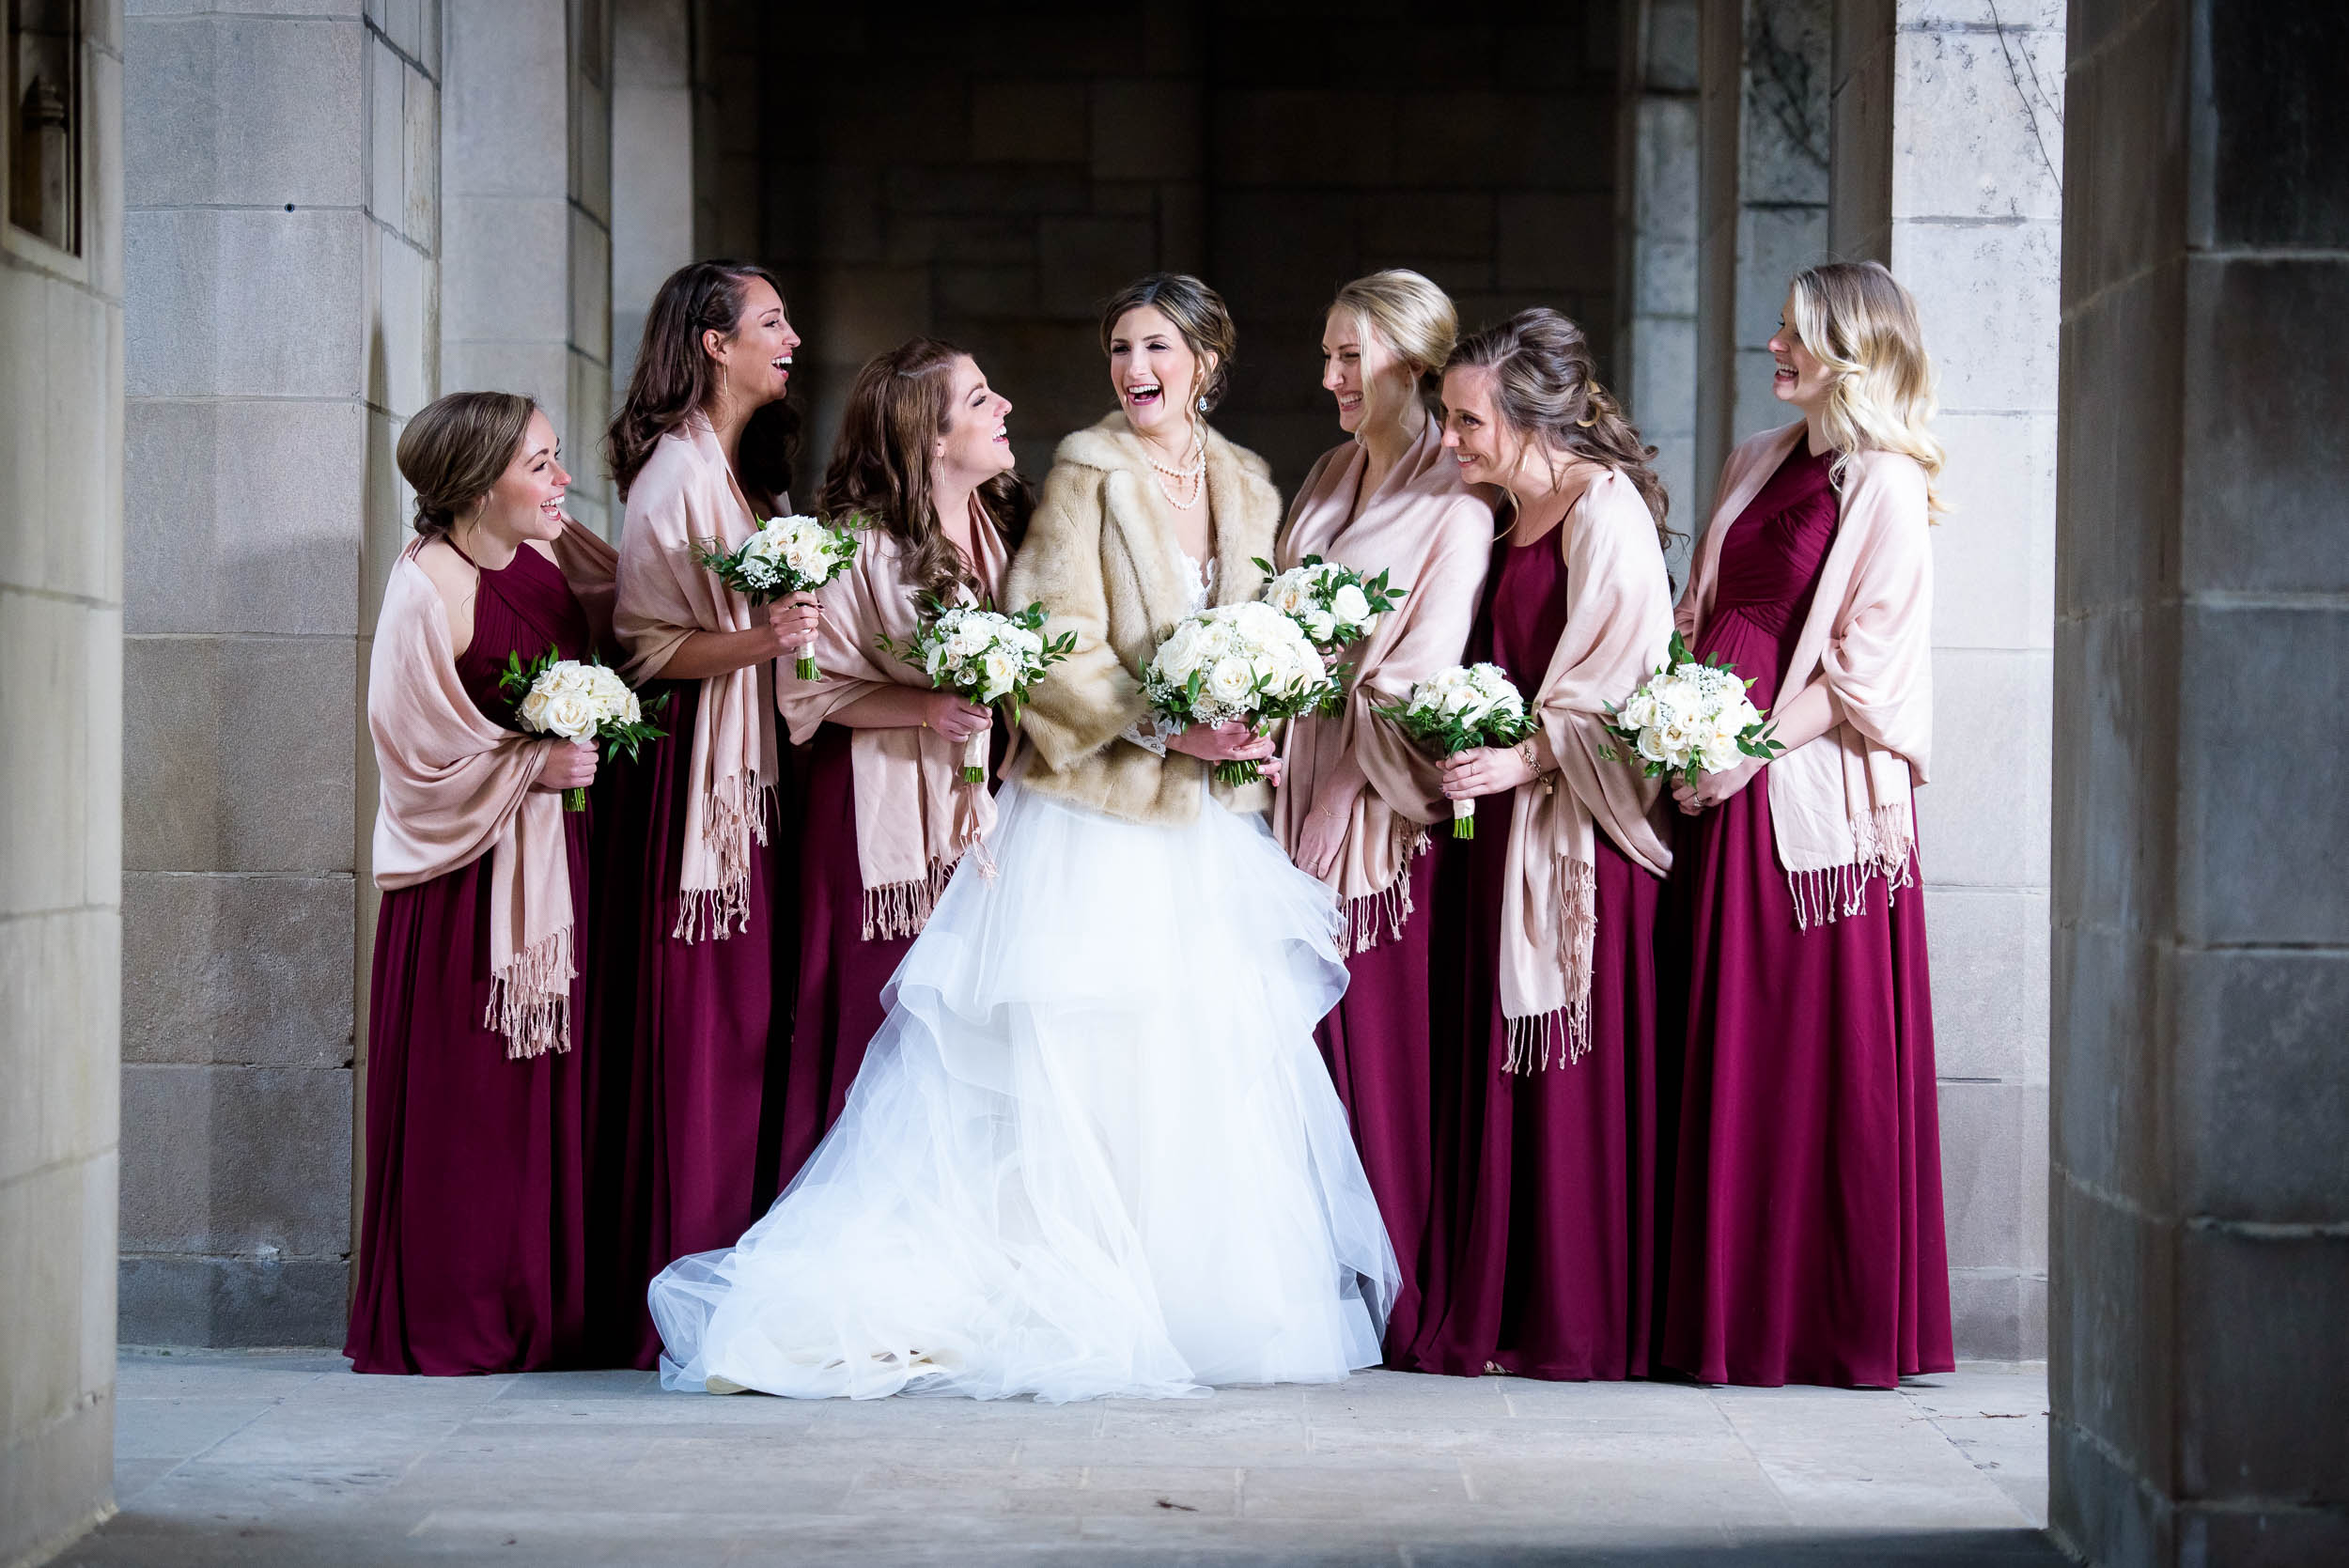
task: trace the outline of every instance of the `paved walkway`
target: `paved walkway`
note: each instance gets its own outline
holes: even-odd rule
[[[64,1557],[66,1564],[188,1568],[411,1563],[586,1564],[1066,1563],[1563,1564],[2061,1564],[2034,1529],[2045,1519],[2045,1372],[1978,1364],[1885,1393],[1443,1379],[1378,1373],[1335,1387],[1232,1389],[1200,1401],[1045,1405],[909,1399],[864,1404],[664,1395],[648,1374],[599,1373],[451,1379],[360,1379],[325,1355],[124,1351],[117,1388],[118,1517]]]

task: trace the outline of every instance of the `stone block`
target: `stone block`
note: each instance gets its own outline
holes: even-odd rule
[[[2264,1507],[2217,1505],[2209,1508],[2192,1502],[2182,1507],[2177,1519],[2180,1561],[2194,1563],[2223,1563],[2247,1568],[2299,1568],[2303,1564],[2349,1561],[2349,1518],[2338,1507],[2295,1507],[2279,1503]]]
[[[145,17],[130,27],[124,57],[125,87],[135,111],[123,121],[125,199],[133,208],[190,206],[355,206],[366,198],[364,34],[360,28],[277,16]]]
[[[1197,272],[1206,266],[1206,191],[1196,181],[1174,181],[1159,185],[1159,266],[1163,269]]]
[[[126,223],[126,377],[129,396],[203,396],[358,397],[364,389],[364,288],[369,223],[360,211],[134,210]]]
[[[1405,186],[1455,187],[1464,169],[1477,169],[1485,181],[1497,188],[1554,189],[1605,192],[1614,185],[1614,103],[1610,98],[1462,90],[1407,92],[1395,111],[1393,179]]]
[[[1938,1087],[1944,1205],[1951,1266],[2034,1270],[2046,1267],[2046,1089],[2042,1085],[1943,1080]]]
[[[2179,1238],[2179,1490],[2201,1501],[2281,1499],[2340,1506],[2349,1502],[2349,1423],[2341,1420],[2341,1391],[2349,1386],[2349,1342],[2339,1327],[2349,1312],[2349,1236],[2191,1223]]]
[[[2065,309],[2082,306],[2149,266],[2179,256],[2186,248],[2187,151],[2186,8],[2163,5],[2132,7],[2127,26],[2092,49],[2086,40],[2101,33],[2085,6],[2068,33],[2068,47],[2076,63],[2066,78],[2067,118],[2075,132],[2066,139],[2064,195]]]
[[[1615,272],[1615,224],[1611,196],[1557,193],[1519,194],[1503,192],[1498,197],[1495,280],[1499,287],[1514,289],[1559,288],[1584,291],[1610,287]]]
[[[1189,180],[1203,178],[1202,89],[1197,80],[1104,77],[1092,84],[1090,148],[1092,175],[1098,179]]]
[[[2183,609],[2177,705],[2181,716],[2178,762],[2177,917],[2181,938],[2198,943],[2349,944],[2349,793],[2310,787],[2305,767],[2279,765],[2273,710],[2277,692],[2289,692],[2295,710],[2324,716],[2349,711],[2349,611],[2334,608],[2263,608],[2203,602]],[[2278,876],[2279,855],[2293,869],[2290,877]]]
[[[380,221],[397,228],[408,211],[408,187],[406,79],[412,69],[381,36],[367,35],[365,41],[366,101],[367,118],[366,132],[366,206]]]
[[[126,1062],[334,1068],[350,1062],[353,1006],[353,881],[348,875],[319,877],[133,873],[125,881],[123,923],[124,970],[130,978],[123,994],[122,1053]]]
[[[2197,104],[2196,125],[2211,137],[2207,217],[2211,234],[2198,242],[2217,247],[2341,247],[2349,243],[2349,172],[2344,172],[2337,150],[2349,143],[2349,106],[2340,90],[2340,63],[2349,56],[2349,10],[2325,0],[2216,0],[2196,35],[2207,52],[2208,99]]]
[[[359,19],[366,13],[365,0],[123,0],[120,9],[127,19],[210,14]]]
[[[119,596],[119,535],[110,522],[119,482],[119,415],[110,411],[120,395],[111,371],[119,318],[104,301],[70,285],[26,270],[0,268],[0,338],[25,357],[0,387],[0,515],[11,523],[0,536],[0,583],[86,599],[112,600]]]
[[[0,748],[0,796],[9,806],[0,814],[0,917],[47,910],[112,906],[116,901],[119,831],[116,815],[121,682],[118,611],[91,609],[67,599],[0,590],[0,735],[34,739]]]
[[[571,141],[570,197],[580,209],[601,225],[612,222],[612,117],[609,89],[583,74],[573,76],[569,131]]]
[[[571,345],[591,358],[608,365],[611,357],[611,236],[602,225],[575,207],[568,210],[570,297],[568,333]]]
[[[1090,85],[1082,80],[974,80],[971,85],[971,157],[981,162],[1084,163],[1088,158],[1092,109]]]
[[[2048,877],[2049,832],[2048,750],[2051,722],[2050,657],[2041,652],[1941,648],[1935,653],[1934,764],[1931,783],[1918,797],[1921,862],[1934,884],[2046,885]]]
[[[2049,1056],[2051,1129],[2056,1160],[2085,1185],[2149,1205],[2163,1204],[2167,1188],[2166,1142],[2158,1092],[2161,1076],[2154,1055],[2157,967],[2155,944],[2144,936],[2101,926],[2061,924],[2054,933],[2052,970],[2054,1007]]]
[[[2342,592],[2349,589],[2348,454],[2326,408],[2337,390],[2349,380],[2349,264],[2337,257],[2197,260],[2186,266],[2185,373],[2194,392],[2194,416],[2185,430],[2181,576],[2186,591]]]
[[[405,206],[397,221],[402,233],[425,251],[437,253],[440,245],[440,91],[435,84],[412,69],[405,75],[402,132]]]
[[[405,418],[419,411],[433,396],[440,349],[438,268],[408,240],[390,226],[375,226],[372,236],[374,252],[370,281],[373,299],[368,373],[369,403]]]
[[[1696,414],[1696,349],[1694,321],[1687,318],[1641,317],[1631,321],[1625,349],[1629,372],[1623,388],[1627,406],[1643,436],[1661,446],[1669,436],[1685,438],[1692,431]],[[1688,529],[1702,521],[1689,516],[1694,492],[1686,485],[1672,490],[1674,528]],[[1684,466],[1692,458],[1692,448],[1684,439],[1682,462]]]
[[[110,1389],[59,1413],[57,1420],[33,1427],[0,1428],[0,1551],[9,1562],[41,1562],[70,1539],[114,1512],[114,1402]],[[0,1380],[13,1376],[13,1364],[0,1371]]]
[[[1037,229],[1037,294],[1039,309],[1043,315],[1087,320],[1097,319],[1103,303],[1128,282],[1153,270],[1157,260],[1156,227],[1149,219],[1105,217],[1071,218],[1041,218]]]
[[[2331,1223],[2349,1214],[2349,1143],[2340,1133],[2349,1123],[2349,1088],[2340,1071],[2341,1021],[2349,1016],[2349,960],[2337,951],[2266,949],[2248,951],[2178,951],[2170,957],[2174,1020],[2179,1201],[2188,1212],[2228,1219],[2289,1223]]]
[[[142,1345],[274,1346],[339,1344],[346,1331],[349,1265],[343,1258],[132,1255],[119,1259],[118,1294],[122,1343]]]
[[[1698,206],[1698,109],[1692,100],[1643,97],[1635,105],[1633,129],[1636,138],[1632,207],[1636,227],[1642,237],[1652,236],[1693,245],[1697,238]]]
[[[613,291],[615,303],[614,334],[618,334],[618,311],[634,310],[639,319],[662,280],[692,258],[692,101],[686,89],[632,90],[624,85],[615,90],[614,103],[614,168]]]
[[[112,909],[85,909],[23,916],[0,922],[0,1079],[9,1089],[0,1099],[0,1183],[13,1182],[39,1171],[95,1157],[114,1145],[117,1117],[116,1053],[122,999],[119,919]]]
[[[1490,258],[1497,249],[1495,197],[1489,191],[1381,191],[1366,194],[1360,207],[1361,241],[1365,270],[1389,265],[1415,265],[1421,257]]]
[[[122,1071],[122,1250],[127,1252],[233,1253],[262,1256],[341,1255],[350,1250],[351,1076],[348,1070],[131,1064]]]
[[[125,650],[125,863],[133,870],[348,871],[353,852],[350,769],[360,688],[350,638],[190,637],[130,638]]]
[[[2058,1402],[2050,1426],[2049,1518],[2053,1536],[2082,1560],[2117,1564],[2168,1563],[2174,1560],[2173,1517],[2169,1502],[2144,1469],[2116,1462],[2093,1434],[2063,1420],[2063,1406]]]
[[[2065,1182],[2059,1157],[2050,1252],[2066,1263],[2049,1281],[2049,1393],[2055,1423],[2078,1427],[2140,1476],[2167,1476],[2172,1461],[2180,1373],[2179,1269],[2174,1227]]]
[[[941,317],[1019,318],[1036,313],[1037,269],[1032,265],[940,265],[934,270],[933,284],[935,305]]]
[[[1851,259],[1889,260],[1894,130],[1894,6],[1881,4],[1835,6],[1829,124],[1832,155],[1828,185],[1830,218],[1829,248],[1834,255]]]
[[[444,240],[441,283],[443,330],[445,340],[563,341],[568,332],[569,310],[565,280],[568,277],[571,209],[562,197],[450,196],[443,201]]]
[[[2045,1083],[2046,1079],[2050,948],[2049,900],[2045,891],[1928,886],[1924,893],[1930,945],[1937,1067],[1942,1078]]]
[[[2046,1356],[2046,1277],[2001,1268],[1952,1268],[1950,1281],[1953,1338],[1957,1358],[2006,1361],[2039,1359]]]
[[[2056,406],[2059,331],[2059,226],[2049,222],[1974,225],[1896,219],[1890,266],[1915,296],[1926,345],[1938,375],[1941,406],[1955,411],[2011,409],[2051,410]]]
[[[1949,511],[1931,534],[1935,567],[1934,636],[1937,646],[2046,649],[2053,644],[2057,417],[2050,411],[2007,413],[1950,413],[1937,418],[1934,428],[1949,458],[1937,487]]]
[[[106,1248],[112,1239],[103,1214],[89,1214],[91,1200],[111,1190],[102,1180],[93,1182],[87,1166],[111,1162],[106,1155],[90,1155],[0,1183],[0,1233],[10,1239],[9,1267],[0,1270],[0,1317],[9,1329],[9,1356],[0,1371],[0,1433],[11,1437],[63,1421],[84,1399],[111,1386],[110,1369],[103,1362],[86,1371],[84,1312],[103,1310],[104,1298],[84,1303],[84,1253],[93,1244]]]
[[[1676,93],[1694,93],[1699,87],[1699,35],[1701,8],[1698,0],[1649,0],[1644,8],[1646,31],[1641,55],[1645,68],[1643,85],[1650,90]]]
[[[614,8],[614,77],[616,89],[633,87],[682,90],[692,88],[692,33],[688,0],[631,0]],[[615,153],[620,145],[615,136]]]
[[[2184,263],[2173,261],[2148,269],[2073,310],[2061,334],[2062,375],[2067,385],[2101,384],[2100,396],[2073,399],[2059,426],[2057,606],[2065,614],[2096,608],[2137,605],[2164,595],[2178,580],[2179,551],[2170,541],[2183,505],[2182,462],[2152,455],[2201,447],[2186,439]],[[2198,409],[2196,426],[2209,417]]]
[[[442,349],[442,383],[444,391],[490,389],[516,392],[537,401],[559,430],[565,429],[568,403],[569,350],[561,337],[544,341],[444,341]]]
[[[405,54],[420,61],[425,57],[427,24],[437,20],[437,4],[428,7],[428,0],[381,0],[380,14],[376,19],[379,26]]]
[[[2061,218],[2065,37],[2061,29],[2003,32],[1912,26],[1904,26],[1894,64],[1900,112],[1894,133],[1893,218]]]
[[[891,210],[882,216],[883,257],[891,266],[959,265],[996,267],[1034,264],[1037,254],[1037,219],[1028,214],[1003,215],[909,213]]]
[[[1269,317],[1315,322],[1338,287],[1359,273],[1361,258],[1354,243],[1354,197],[1350,193],[1220,189],[1214,194],[1210,273],[1243,326]],[[1458,271],[1431,264],[1423,269],[1442,285]],[[1280,235],[1278,246],[1264,244],[1263,236]],[[1463,327],[1473,318],[1463,309]]]
[[[1739,194],[1747,201],[1825,205],[1828,198],[1830,98],[1830,6],[1818,0],[1750,0],[1746,7],[1745,67],[1742,82],[1743,137],[1739,162]]]
[[[929,273],[926,268],[869,268],[829,269],[818,277],[812,300],[795,305],[793,318],[807,339],[801,355],[826,366],[851,368],[928,329],[932,312]]]
[[[222,631],[348,633],[355,627],[354,566],[363,501],[365,409],[350,403],[159,400],[133,402],[128,409],[126,618],[132,634]]]
[[[2055,730],[2066,742],[2056,750],[2053,801],[2057,855],[2052,884],[2061,892],[2056,918],[2135,930],[2168,917],[2176,854],[2178,716],[2174,702],[2179,653],[2178,617],[2175,609],[2159,606],[2141,612],[2100,611],[2058,623]]]
[[[1766,351],[1769,339],[1776,333],[1794,273],[1826,258],[1828,213],[1823,205],[1789,207],[1745,207],[1739,217],[1735,324],[1736,345],[1740,351]]]
[[[919,213],[972,213],[995,216],[1010,214],[1081,214],[1091,210],[1091,186],[1081,170],[1062,165],[1002,165],[892,166],[884,179],[885,200],[894,209]]]
[[[1367,91],[1282,89],[1218,92],[1209,102],[1215,124],[1213,179],[1221,186],[1379,186],[1391,181],[1393,163],[1392,117],[1384,96]]]
[[[443,26],[448,67],[443,76],[442,177],[444,206],[459,196],[566,197],[569,192],[568,22],[565,0],[443,0]]]

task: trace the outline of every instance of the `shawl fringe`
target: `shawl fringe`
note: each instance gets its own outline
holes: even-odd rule
[[[1888,909],[1899,890],[1915,886],[1913,807],[1885,806],[1856,815],[1852,822],[1855,860],[1832,866],[1786,873],[1798,930],[1831,924],[1842,917],[1864,914],[1868,886],[1878,876],[1885,879]]]
[[[1523,1074],[1550,1068],[1554,1054],[1562,1065],[1577,1063],[1591,1049],[1590,1011],[1596,927],[1595,865],[1580,861],[1564,860],[1561,895],[1563,923],[1561,961],[1566,979],[1567,1001],[1563,1006],[1541,1015],[1504,1018],[1509,1042],[1503,1071]]]
[[[775,786],[743,772],[728,776],[706,798],[703,840],[717,861],[718,879],[716,887],[681,889],[678,920],[671,935],[691,944],[702,939],[725,939],[737,931],[749,929],[748,885],[753,841],[764,847],[769,842],[769,821],[775,796]]]
[[[1370,951],[1383,939],[1400,940],[1405,926],[1416,908],[1410,891],[1412,862],[1430,848],[1430,837],[1424,830],[1418,830],[1405,848],[1399,869],[1392,883],[1373,893],[1345,900],[1340,945],[1342,954],[1357,955]]]
[[[569,1005],[570,982],[574,979],[572,927],[566,926],[513,956],[506,968],[493,975],[483,1024],[506,1037],[507,1060],[533,1059],[550,1051],[568,1052],[571,1049]]]
[[[867,940],[917,937],[926,924],[960,862],[960,858],[933,862],[926,877],[863,890],[861,939]]]

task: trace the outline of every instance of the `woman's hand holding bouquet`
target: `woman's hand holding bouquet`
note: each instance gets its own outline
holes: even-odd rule
[[[585,809],[585,784],[593,779],[593,747],[600,742],[608,758],[623,753],[635,760],[640,744],[663,737],[666,732],[647,722],[668,703],[666,692],[646,708],[618,674],[597,660],[566,660],[552,648],[526,666],[517,653],[509,654],[507,667],[499,679],[500,692],[516,701],[518,723],[528,733],[553,736],[589,749],[590,759],[583,775],[558,760],[548,765],[563,787],[565,810],[577,813]]]
[[[1143,696],[1161,723],[1184,731],[1240,723],[1252,737],[1263,737],[1279,720],[1326,708],[1337,702],[1342,689],[1323,665],[1321,655],[1298,622],[1262,600],[1210,609],[1177,624],[1155,653],[1143,675]],[[1235,786],[1263,777],[1265,756],[1233,756],[1238,746],[1209,747],[1216,781]]]
[[[1050,667],[1066,658],[1075,646],[1073,631],[1049,641],[1041,634],[1047,613],[1039,602],[1013,614],[982,605],[948,604],[926,594],[921,624],[908,644],[896,644],[884,635],[879,639],[884,650],[925,671],[937,690],[953,693],[982,707],[1003,705],[1010,722],[1017,726],[1030,691]],[[989,748],[989,732],[983,727],[966,738],[959,777],[970,784],[984,782]]]
[[[829,527],[812,516],[795,515],[766,520],[740,549],[727,551],[717,539],[704,541],[697,551],[702,564],[729,587],[760,607],[792,593],[814,593],[852,564],[858,546],[854,517],[843,527]],[[794,670],[800,680],[823,679],[811,654],[801,651]]]

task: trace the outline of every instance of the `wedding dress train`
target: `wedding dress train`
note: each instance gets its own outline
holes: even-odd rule
[[[1063,1401],[1111,1395],[1178,1397],[1219,1384],[1337,1380],[1376,1362],[1398,1273],[1385,1230],[1312,1032],[1346,986],[1328,887],[1292,866],[1261,823],[1205,800],[1191,824],[1152,827],[1117,821],[1024,790],[1015,780],[1001,794],[991,877],[966,861],[883,996],[889,1010],[836,1124],[800,1175],[731,1250],[680,1258],[651,1284],[665,1388],[871,1398],[905,1391]]]

